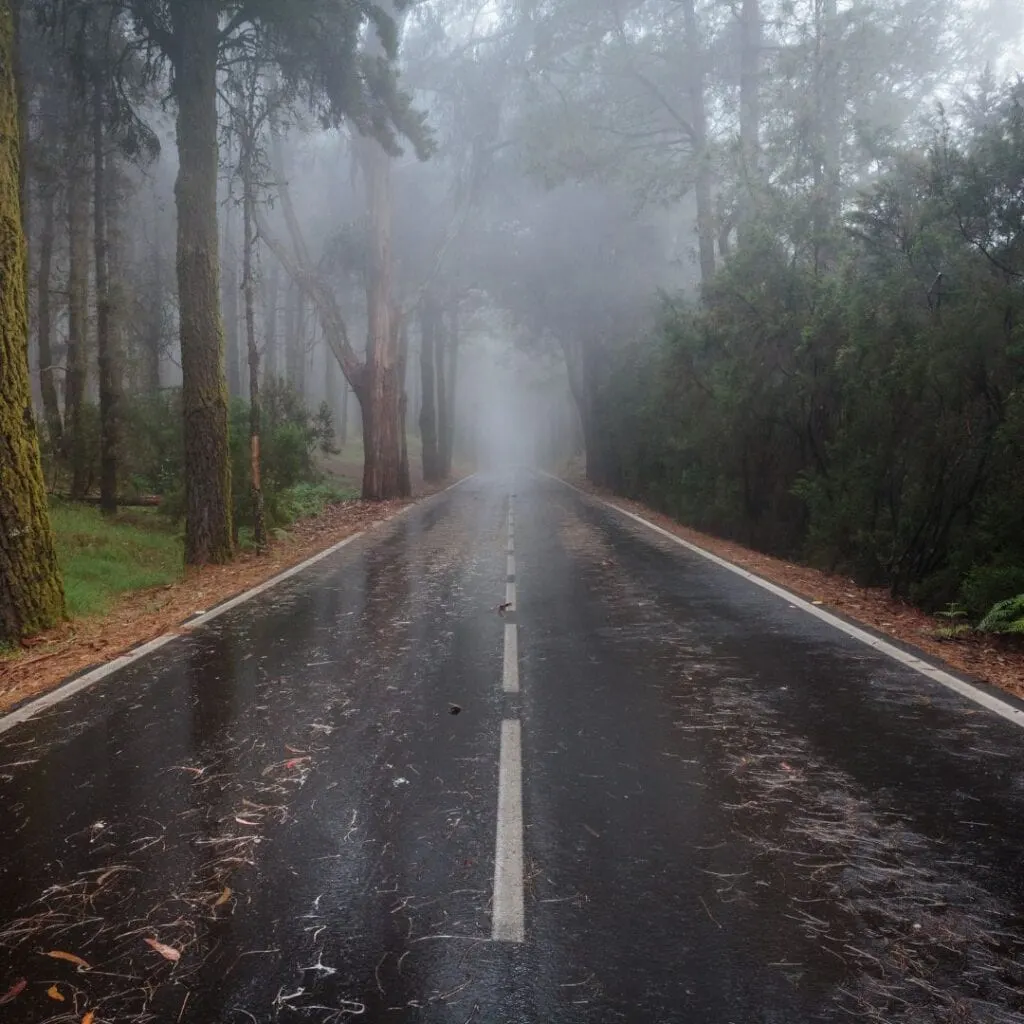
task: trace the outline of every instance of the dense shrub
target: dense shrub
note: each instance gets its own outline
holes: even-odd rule
[[[957,146],[942,132],[927,158],[908,158],[859,198],[827,269],[771,226],[747,240],[706,290],[701,305],[666,305],[658,337],[623,347],[606,371],[595,401],[603,482],[700,527],[780,555],[810,560],[936,609],[958,599],[976,623],[994,603],[1024,591],[1024,117],[1019,86]]]

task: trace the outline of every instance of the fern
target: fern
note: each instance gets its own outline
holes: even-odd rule
[[[987,633],[1024,635],[1024,593],[1014,597],[995,604],[979,625],[979,630]]]

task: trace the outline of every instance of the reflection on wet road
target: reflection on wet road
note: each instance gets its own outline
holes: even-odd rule
[[[315,566],[0,736],[0,1018],[4,1021],[308,1021],[581,1022],[1020,1021],[1024,1006],[1024,733],[1015,726],[636,524],[542,477],[478,477],[413,509]]]

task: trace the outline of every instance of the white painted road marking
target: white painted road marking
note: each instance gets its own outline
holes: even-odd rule
[[[492,924],[492,939],[496,941],[520,943],[525,941],[525,924],[523,878],[523,848],[521,726],[518,720],[505,720],[502,724],[499,769],[499,784]]]
[[[507,575],[511,577],[516,575],[516,563],[514,554],[509,553],[507,560]]]
[[[516,612],[516,586],[515,582],[509,581],[506,584],[506,591],[505,602],[508,611]]]
[[[462,486],[477,475],[472,474],[422,502],[408,505],[365,530],[354,533],[338,543],[247,591],[227,601],[210,611],[191,619],[177,627],[180,632],[165,634],[61,686],[0,719],[0,735],[49,708],[92,686],[116,672],[144,658],[174,640],[179,636],[207,623],[323,561],[364,536],[376,526],[381,526],[403,515],[413,508],[436,499],[441,495]]]
[[[643,525],[693,553],[745,579],[873,649],[1020,727],[1024,727],[1024,711],[954,675],[929,663],[801,598],[782,587],[768,581],[690,542],[651,522],[604,499],[594,497],[555,476],[545,473],[549,477],[586,498],[591,498],[601,504]]]
[[[505,693],[519,693],[517,626],[512,623],[506,623],[504,634],[503,689]]]

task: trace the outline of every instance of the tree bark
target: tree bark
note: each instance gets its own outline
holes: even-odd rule
[[[364,395],[364,447],[365,451],[363,497],[368,500],[389,500],[401,494],[399,419],[400,394],[404,389],[398,378],[399,365],[397,332],[393,329],[394,312],[391,301],[393,268],[391,251],[392,213],[390,156],[375,139],[362,139],[364,173],[367,181],[370,236],[367,295],[369,320]]]
[[[439,306],[437,313],[437,326],[435,338],[435,373],[438,449],[438,480],[446,479],[450,471],[450,461],[446,462],[445,454],[447,447],[448,425],[448,410],[446,364],[446,334],[443,313]]]
[[[64,598],[47,504],[37,433],[32,412],[28,352],[28,327],[26,282],[26,251],[21,215],[18,103],[13,73],[14,35],[10,4],[3,0],[0,4],[0,216],[5,242],[0,248],[0,280],[4,281],[3,308],[0,317],[0,644],[10,643],[58,624],[64,616]]]
[[[255,246],[253,209],[254,194],[251,148],[251,140],[244,140],[242,169],[244,193],[243,202],[243,289],[249,377],[251,494],[254,524],[254,543],[258,554],[266,550],[267,536],[261,469],[261,424],[260,359],[255,326],[255,292],[253,274],[253,250]]]
[[[56,204],[56,190],[52,181],[47,181],[41,190],[42,218],[38,251],[37,290],[37,335],[40,385],[44,415],[52,451],[60,452],[62,444],[62,422],[55,376],[52,343],[53,324],[51,282],[56,230],[55,210]]]
[[[305,298],[302,288],[294,282],[288,290],[288,302],[286,320],[286,334],[285,343],[287,379],[290,386],[301,399],[305,402],[305,374],[306,352],[305,323]]]
[[[106,121],[103,77],[97,74],[93,83],[93,235],[96,306],[97,355],[99,382],[100,430],[100,508],[105,515],[114,515],[117,511],[118,406],[120,397],[119,360],[112,325],[109,268],[108,224],[107,219],[109,200],[108,162],[106,156]]]
[[[430,294],[423,296],[420,311],[420,366],[422,389],[422,400],[419,421],[422,450],[422,465],[424,480],[430,484],[440,479],[437,418],[435,351],[438,338],[438,305]]]
[[[69,141],[71,151],[68,169],[68,222],[69,244],[68,299],[68,340],[66,358],[64,408],[64,433],[66,452],[72,475],[70,493],[74,500],[84,497],[90,485],[88,440],[84,428],[84,404],[88,373],[87,339],[89,274],[89,210],[88,181],[79,139],[73,135]],[[72,117],[77,117],[77,104],[73,102]]]
[[[699,259],[702,284],[707,285],[714,276],[716,264],[715,251],[715,223],[713,201],[713,169],[708,142],[704,67],[705,61],[694,0],[684,0],[683,13],[686,38],[688,88],[693,129],[692,145],[695,164],[695,190]]]
[[[280,268],[278,263],[274,261],[266,277],[263,317],[264,329],[264,378],[270,381],[278,375],[278,310],[280,286]]]
[[[741,180],[738,219],[738,237],[741,245],[749,245],[751,238],[751,226],[756,216],[757,200],[761,185],[760,164],[760,122],[761,114],[760,91],[762,44],[762,32],[760,0],[742,0],[741,15],[740,126]]]
[[[833,234],[840,210],[841,174],[842,106],[839,77],[839,36],[837,0],[821,0],[816,23],[818,118],[817,130],[819,153],[815,168],[814,262],[816,270],[827,273],[833,266],[835,261],[835,247]]]
[[[162,292],[164,272],[164,262],[159,231],[159,213],[154,204],[153,221],[153,236],[150,244],[149,259],[149,286],[155,300],[144,305],[146,312],[146,327],[144,336],[143,371],[146,392],[151,395],[159,394],[161,384],[161,352],[164,341],[164,326]]]
[[[447,405],[446,430],[442,438],[442,466],[445,477],[450,477],[452,468],[454,451],[457,390],[458,380],[458,359],[461,341],[459,301],[456,297],[453,301],[449,316],[448,359],[446,393]]]
[[[408,449],[407,425],[408,395],[405,384],[408,361],[409,341],[408,323],[403,316],[399,326],[399,379],[402,383],[399,411],[400,459],[399,485],[400,484],[400,497],[412,497],[412,485]]]
[[[228,207],[225,214],[224,237],[222,297],[224,313],[226,373],[229,396],[236,397],[242,395],[239,297],[238,262],[233,242],[232,223],[233,197],[229,197]]]
[[[181,357],[183,377],[182,398],[184,418],[186,515],[185,562],[190,565],[227,562],[232,556],[232,538],[228,428],[228,399],[224,368],[224,340],[219,305],[217,189],[218,152],[216,99],[219,28],[219,5],[209,0],[178,0],[171,6],[175,38],[175,83],[179,169],[176,191],[178,217],[177,270],[179,293]]]

